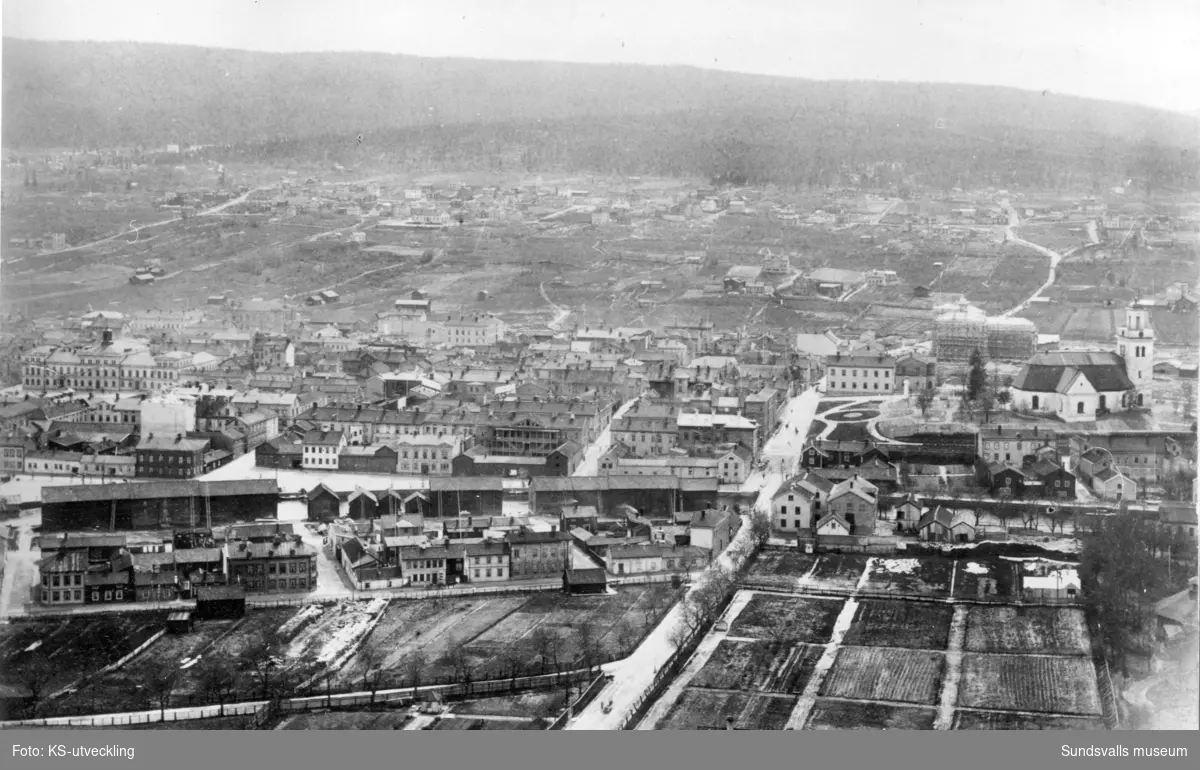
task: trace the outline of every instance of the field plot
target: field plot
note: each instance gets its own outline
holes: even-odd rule
[[[868,557],[857,554],[831,554],[821,556],[811,577],[812,583],[817,586],[831,588],[848,590],[856,587],[866,566]]]
[[[75,617],[64,621],[35,621],[5,627],[4,658],[0,666],[0,683],[29,686],[31,677],[36,677],[36,686],[45,694],[53,693],[115,662],[143,644],[164,627],[165,613],[139,613],[127,615],[99,615]]]
[[[747,641],[723,639],[705,665],[688,684],[692,687],[731,690],[798,693],[802,692],[826,647],[819,645],[780,645],[765,641]]]
[[[807,574],[816,562],[818,557],[810,554],[797,553],[793,551],[771,550],[765,550],[760,553],[748,572],[748,579],[773,581],[783,579],[781,582],[790,582]]]
[[[1100,715],[1101,707],[1092,660],[1083,657],[987,655],[966,654],[964,658],[957,703],[960,707],[1041,712],[1081,715]]]
[[[355,643],[367,630],[374,612],[381,608],[376,604],[387,601],[382,599],[370,601],[349,601],[325,606],[318,616],[302,628],[286,647],[286,657],[297,665],[312,663],[329,663],[335,661],[344,650]]]
[[[1065,655],[1087,655],[1090,650],[1089,638],[1082,610],[1069,608],[992,606],[972,606],[968,611],[965,649],[972,652],[1001,653],[1035,653]]]
[[[1078,340],[1110,340],[1114,333],[1114,310],[1103,308],[1079,308],[1074,313],[1065,327],[1060,333],[1064,338]]]
[[[794,696],[766,695],[726,692],[686,688],[657,729],[666,730],[726,729],[728,717],[734,717],[734,729],[761,730],[780,730],[785,726],[798,698]]]
[[[71,713],[88,713],[119,712],[148,708],[153,705],[141,687],[130,686],[141,684],[163,667],[178,668],[188,659],[198,654],[234,626],[234,621],[201,621],[196,623],[192,632],[185,634],[165,634],[147,649],[120,669],[91,680],[78,690],[62,697],[57,706]]]
[[[1001,259],[997,257],[968,257],[964,255],[957,258],[946,268],[946,277],[955,276],[963,276],[971,278],[986,279],[993,271]]]
[[[991,712],[960,709],[955,712],[952,729],[960,730],[1106,730],[1102,717],[1075,717],[1056,715],[1045,715],[1033,716],[1009,712]]]
[[[847,645],[891,647],[943,650],[947,647],[950,624],[953,616],[953,607],[949,605],[918,602],[865,600],[860,602],[853,622],[843,641]]]
[[[945,655],[938,653],[891,648],[844,647],[838,651],[836,661],[822,684],[820,694],[826,696],[867,700],[897,701],[931,705],[936,702],[945,665]]]
[[[407,681],[416,665],[420,678],[427,682],[455,675],[457,669],[448,654],[461,647],[474,678],[490,675],[505,676],[509,664],[518,660],[535,674],[573,663],[580,653],[582,626],[588,625],[594,650],[601,656],[612,656],[642,637],[673,603],[674,595],[665,585],[621,587],[616,594],[592,596],[567,596],[550,592],[525,596],[449,599],[415,602],[393,602],[363,645],[340,672],[338,681],[344,684],[360,683],[367,662],[386,671],[389,678]]]
[[[871,572],[866,585],[866,590],[942,597],[949,596],[951,578],[954,567],[954,559],[940,556],[923,556],[919,559],[911,558],[880,558],[872,562]]]
[[[975,557],[959,559],[954,581],[954,598],[960,598],[998,601],[1004,601],[1014,597],[1019,587],[1019,579],[1020,563],[994,557]]]
[[[395,711],[333,711],[318,713],[302,713],[285,719],[277,729],[286,730],[395,730],[402,729],[412,718],[406,709]]]
[[[553,717],[558,715],[566,706],[567,694],[563,689],[553,691],[534,691],[518,693],[511,695],[456,702],[451,706],[455,716],[474,715],[505,716],[519,718]]]
[[[230,662],[235,669],[242,667],[241,657],[259,639],[268,639],[274,636],[280,627],[298,612],[298,608],[270,608],[259,610],[250,610],[246,617],[233,632],[220,637],[212,647],[203,655],[203,659],[218,659]],[[176,699],[200,695],[199,666],[191,666],[182,670],[176,689]],[[249,695],[254,688],[251,677],[241,675],[239,679],[242,694]]]
[[[933,730],[937,712],[931,708],[818,698],[813,708],[804,729],[813,730]]]
[[[780,641],[823,644],[830,640],[834,624],[844,602],[838,599],[805,599],[756,593],[729,628],[728,636],[762,639],[774,638]]]

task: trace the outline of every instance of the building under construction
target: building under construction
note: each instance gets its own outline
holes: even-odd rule
[[[1031,320],[1019,318],[989,317],[980,309],[969,305],[964,299],[953,305],[943,306],[936,309],[933,353],[940,363],[968,361],[976,349],[988,360],[1006,360],[1023,361],[1031,357],[1036,349],[1036,328]]]
[[[114,531],[206,528],[238,522],[252,522],[258,519],[275,518],[278,510],[279,488],[275,479],[258,480],[204,481],[193,480],[141,482],[137,483],[48,486],[42,490],[42,532]]]

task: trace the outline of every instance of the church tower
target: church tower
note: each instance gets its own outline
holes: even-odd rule
[[[1151,324],[1148,310],[1131,303],[1126,309],[1124,326],[1118,329],[1116,337],[1118,354],[1123,358],[1126,373],[1137,391],[1137,405],[1148,405],[1150,401],[1153,372],[1155,334]]]

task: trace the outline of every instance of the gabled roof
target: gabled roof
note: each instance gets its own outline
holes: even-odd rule
[[[850,526],[846,519],[838,513],[833,511],[827,511],[824,515],[820,517],[815,526],[818,530],[830,522],[835,522],[848,532],[851,530]]]
[[[1077,374],[1082,374],[1097,392],[1126,391],[1134,386],[1125,372],[1124,361],[1116,353],[1093,351],[1053,351],[1038,354],[1024,367],[1013,383],[1013,389],[1037,392],[1063,392],[1059,389],[1067,387]]]
[[[923,513],[918,522],[918,528],[923,529],[935,523],[947,528],[952,525],[954,517],[952,511],[941,506],[937,507]]]

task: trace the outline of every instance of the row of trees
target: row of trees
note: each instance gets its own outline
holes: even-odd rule
[[[1082,538],[1083,546],[1079,571],[1085,603],[1097,633],[1096,637],[1110,661],[1128,677],[1130,655],[1148,655],[1152,649],[1156,626],[1154,607],[1159,600],[1186,587],[1188,577],[1196,574],[1195,548],[1156,522],[1135,516],[1109,516],[1098,520]]]

